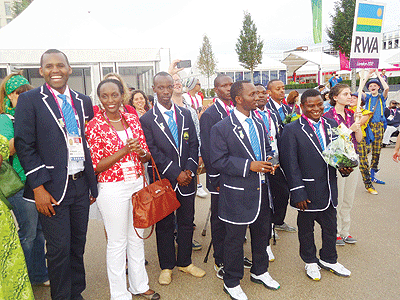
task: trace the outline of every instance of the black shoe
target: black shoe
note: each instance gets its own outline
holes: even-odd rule
[[[252,261],[249,259],[245,257],[244,258],[244,268],[247,268],[248,269],[252,267]]]

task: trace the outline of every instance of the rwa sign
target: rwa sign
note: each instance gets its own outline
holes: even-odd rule
[[[384,17],[385,5],[376,3],[368,2],[360,0],[356,4],[353,32],[350,60],[350,68],[378,68],[380,54],[382,47],[382,35],[381,31]]]

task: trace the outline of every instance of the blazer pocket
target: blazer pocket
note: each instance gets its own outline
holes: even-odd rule
[[[244,188],[231,186],[226,184],[224,184],[225,187],[231,189],[235,190],[244,191]]]
[[[46,166],[48,165],[44,166],[47,168],[45,169],[54,169],[56,167],[52,166]]]
[[[303,181],[308,182],[313,182],[316,180],[312,178],[308,179],[302,179]]]

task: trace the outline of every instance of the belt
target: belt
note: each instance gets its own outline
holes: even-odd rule
[[[74,181],[78,179],[84,175],[84,171],[82,171],[75,174],[67,176],[69,177],[69,179],[75,180]]]

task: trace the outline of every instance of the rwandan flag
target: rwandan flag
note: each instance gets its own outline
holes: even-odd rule
[[[368,32],[381,33],[381,30],[384,10],[384,6],[376,5],[372,4],[360,3],[359,6],[358,15],[357,20],[356,31],[361,32]]]

